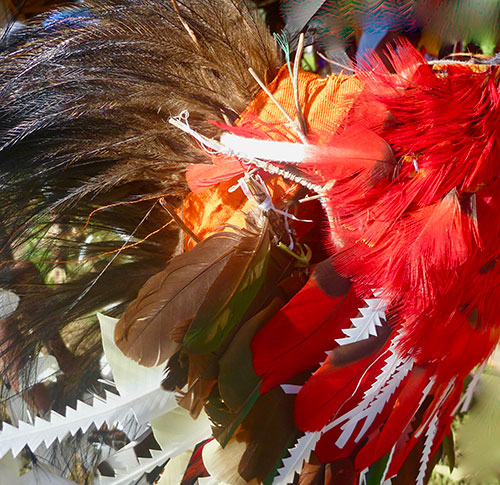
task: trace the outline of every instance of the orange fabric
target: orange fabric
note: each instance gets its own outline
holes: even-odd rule
[[[189,193],[184,200],[184,222],[197,236],[201,240],[222,229],[225,224],[243,228],[245,224],[246,215],[256,208],[256,204],[248,199],[239,189],[230,193],[229,189],[237,183],[237,178],[229,181],[223,182],[212,188],[200,193]],[[295,186],[291,186],[280,177],[271,177],[267,183],[268,189],[273,200],[289,200],[295,190]],[[195,243],[191,238],[186,238],[185,249],[191,249]]]
[[[308,131],[311,135],[320,137],[318,142],[321,142],[324,135],[331,135],[338,128],[349,112],[363,88],[363,83],[356,76],[334,75],[324,78],[316,74],[299,70],[298,90],[299,98]],[[282,130],[287,121],[284,116],[265,92],[261,90],[241,116],[239,120],[243,120],[250,115],[257,115],[262,121]],[[292,119],[296,119],[296,113],[293,87],[287,66],[283,65],[280,69],[276,77],[268,86],[269,90]]]
[[[299,97],[307,127],[308,132],[316,142],[321,143],[334,133],[348,114],[363,88],[363,83],[357,77],[341,75],[322,78],[315,74],[300,70],[298,86]],[[199,193],[189,193],[185,199],[184,216],[186,225],[202,240],[211,234],[220,231],[223,225],[227,223],[240,227],[245,227],[245,214],[251,210],[254,203],[249,201],[239,189],[231,193],[227,190],[237,183],[238,176],[229,181],[222,182],[211,188]],[[261,90],[240,117],[238,124],[242,124],[256,117],[276,130],[275,134],[271,131],[270,136],[276,139],[281,134],[289,135],[290,131],[285,117],[265,92]],[[276,77],[267,87],[292,119],[296,119],[293,89],[287,66],[282,66]],[[274,201],[288,201],[297,188],[279,177],[275,176],[267,179],[266,183]],[[188,238],[185,249],[191,248],[194,242]]]
[[[210,189],[197,194],[191,193],[187,195],[184,201],[184,215],[186,224],[201,241],[212,233],[218,231],[218,227],[232,219],[234,224],[240,227],[244,227],[244,218],[240,211],[247,200],[243,193],[240,191],[229,192],[229,188],[234,185],[234,181],[225,181]],[[185,242],[190,248],[193,244],[193,241],[190,239]]]

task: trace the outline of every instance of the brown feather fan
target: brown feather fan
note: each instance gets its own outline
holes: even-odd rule
[[[179,227],[159,202],[162,197],[175,209],[186,191],[184,171],[187,164],[206,160],[203,152],[168,123],[168,118],[188,109],[190,126],[210,137],[219,131],[208,119],[232,124],[260,88],[249,73],[251,67],[265,83],[271,81],[279,65],[279,55],[274,41],[253,7],[237,0],[108,0],[91,2],[41,16],[0,42],[0,204],[3,222],[0,231],[0,287],[13,291],[21,299],[17,312],[7,319],[0,344],[3,382],[16,389],[15,372],[28,363],[42,348],[55,355],[63,372],[51,392],[56,410],[80,397],[84,389],[96,386],[99,373],[97,362],[102,351],[98,327],[92,315],[105,307],[109,315],[120,315],[142,286],[157,284],[171,256],[182,251],[179,241]],[[225,244],[221,236],[206,244],[221,252]],[[46,413],[48,405],[35,406],[35,412]],[[176,345],[160,358],[169,358],[176,350]]]

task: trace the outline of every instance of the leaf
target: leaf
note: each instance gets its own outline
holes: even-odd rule
[[[216,280],[227,266],[244,236],[240,233],[234,233],[226,231],[211,236],[198,244],[190,251],[174,258],[166,269],[156,274],[147,281],[116,326],[115,331],[115,342],[125,355],[145,366],[152,366],[162,364],[179,349],[178,326],[182,327],[194,318]]]
[[[500,375],[498,361],[495,366],[487,366],[481,380],[476,397],[470,409],[463,418],[461,423],[456,425],[455,436],[455,443],[459,455],[458,470],[454,470],[453,475],[465,476],[469,477],[472,483],[496,484],[500,483],[500,444],[498,438],[500,434]],[[500,355],[497,349],[496,357]]]
[[[136,395],[138,391],[137,383],[140,382],[142,390],[146,391],[150,389],[159,388],[164,377],[164,366],[158,366],[151,368],[144,367],[125,355],[115,343],[113,336],[118,319],[106,316],[100,313],[96,313],[100,325],[102,342],[105,355],[112,372],[114,382],[118,390],[122,396],[129,395]]]
[[[51,412],[49,421],[36,417],[33,425],[20,421],[18,429],[4,422],[0,436],[0,456],[4,456],[10,449],[15,457],[26,445],[33,451],[44,442],[47,447],[57,440],[61,441],[69,434],[73,435],[80,431],[86,431],[92,424],[98,428],[105,423],[112,425],[117,421],[123,422],[132,419],[141,424],[176,407],[177,403],[173,393],[169,393],[160,388],[150,390],[146,392],[139,385],[135,395],[118,396],[112,393],[106,392],[106,400],[94,396],[93,406],[78,400],[75,409],[67,407],[63,416],[53,411]]]
[[[184,338],[183,344],[191,353],[206,353],[213,352],[219,349],[229,334],[240,322],[243,316],[257,294],[265,278],[270,248],[270,240],[267,219],[258,226],[242,231],[237,245],[233,247],[226,264],[213,283],[206,296]]]
[[[456,463],[455,448],[454,443],[453,432],[451,428],[448,435],[447,433],[443,439],[443,448],[448,462],[450,473],[452,473],[455,467]]]
[[[233,411],[239,410],[240,408],[258,385],[260,380],[253,368],[250,344],[254,336],[257,332],[276,312],[284,302],[276,298],[271,304],[245,323],[232,340],[226,351],[219,361],[219,367],[218,386],[221,397],[228,408]]]

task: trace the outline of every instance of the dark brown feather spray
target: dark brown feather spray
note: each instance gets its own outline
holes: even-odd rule
[[[253,10],[238,0],[193,0],[189,1],[115,0],[90,2],[78,11],[77,22],[52,21],[50,16],[30,24],[27,29],[13,33],[0,47],[0,204],[2,208],[0,284],[22,297],[18,313],[8,323],[15,340],[6,337],[2,350],[3,362],[25,362],[45,344],[69,371],[58,385],[74,389],[75,398],[84,385],[81,375],[97,376],[82,371],[82,364],[91,365],[101,351],[97,324],[88,316],[107,306],[109,314],[120,315],[146,281],[163,269],[178,246],[178,228],[158,202],[161,193],[175,208],[185,190],[183,170],[186,164],[203,160],[203,153],[167,122],[169,116],[189,110],[191,127],[213,137],[217,129],[205,120],[234,121],[259,88],[247,70],[251,67],[266,82],[271,80],[279,63],[275,42]],[[54,267],[62,270],[64,278],[52,278]],[[80,232],[91,213],[95,210],[85,231]]]

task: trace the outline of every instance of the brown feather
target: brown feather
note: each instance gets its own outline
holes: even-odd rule
[[[312,453],[309,462],[304,464],[299,476],[296,475],[294,482],[293,481],[294,485],[315,485],[324,483],[325,468],[325,464],[321,463],[317,457],[314,453]]]
[[[265,279],[269,260],[270,242],[270,234],[269,221],[263,214],[251,213],[247,218],[247,227],[239,233],[240,239],[231,251],[224,267],[211,285],[199,309],[184,338],[183,344],[190,352],[205,353],[218,351],[231,334],[240,324],[244,315],[258,293]]]
[[[280,388],[276,388],[261,396],[242,424],[234,439],[246,441],[247,446],[238,468],[239,473],[245,480],[249,481],[256,478],[263,483],[277,467],[284,452],[291,446],[297,432],[293,417],[293,408],[294,396],[286,395]]]
[[[207,399],[217,382],[218,365],[216,357],[210,354],[204,355],[189,354],[188,390],[177,403],[190,412],[191,416],[195,419],[199,416]]]
[[[119,348],[128,356],[145,366],[160,365],[180,349],[178,332],[187,327],[186,322],[191,321],[198,312],[214,282],[221,274],[243,236],[239,233],[222,232],[214,235],[201,242],[190,251],[175,257],[166,269],[150,278],[140,290],[137,297],[128,308],[115,327],[115,340]],[[176,340],[170,339],[172,331]]]
[[[278,50],[271,35],[252,7],[239,0],[176,0],[175,7],[171,0],[97,0],[77,8],[78,18],[71,22],[40,19],[30,23],[27,29],[13,32],[0,48],[0,171],[2,219],[0,246],[6,259],[9,248],[18,259],[27,259],[26,243],[40,237],[49,255],[64,254],[76,260],[83,250],[88,258],[119,250],[127,255],[99,257],[91,267],[75,265],[65,282],[57,285],[32,285],[31,294],[24,297],[23,314],[18,320],[18,351],[28,359],[52,335],[78,322],[83,337],[73,345],[90,365],[101,351],[97,325],[90,323],[89,314],[113,304],[112,315],[119,315],[144,283],[164,266],[177,244],[177,230],[170,228],[151,234],[167,222],[164,211],[150,198],[164,193],[174,207],[186,189],[183,171],[187,164],[206,160],[206,155],[168,123],[168,117],[188,109],[192,127],[210,136],[219,130],[206,120],[237,117],[259,89],[247,70],[251,66],[263,80],[271,81],[279,64]],[[82,227],[90,212],[105,205],[107,209],[94,215],[84,236],[61,239],[47,233],[55,221],[71,230]],[[1,267],[2,287],[19,291],[19,277],[9,265]],[[109,234],[109,240],[84,243],[85,237],[96,232]],[[124,236],[134,243],[149,239],[129,250],[120,250]],[[134,202],[140,199],[149,199],[137,205],[112,205],[117,202]]]

